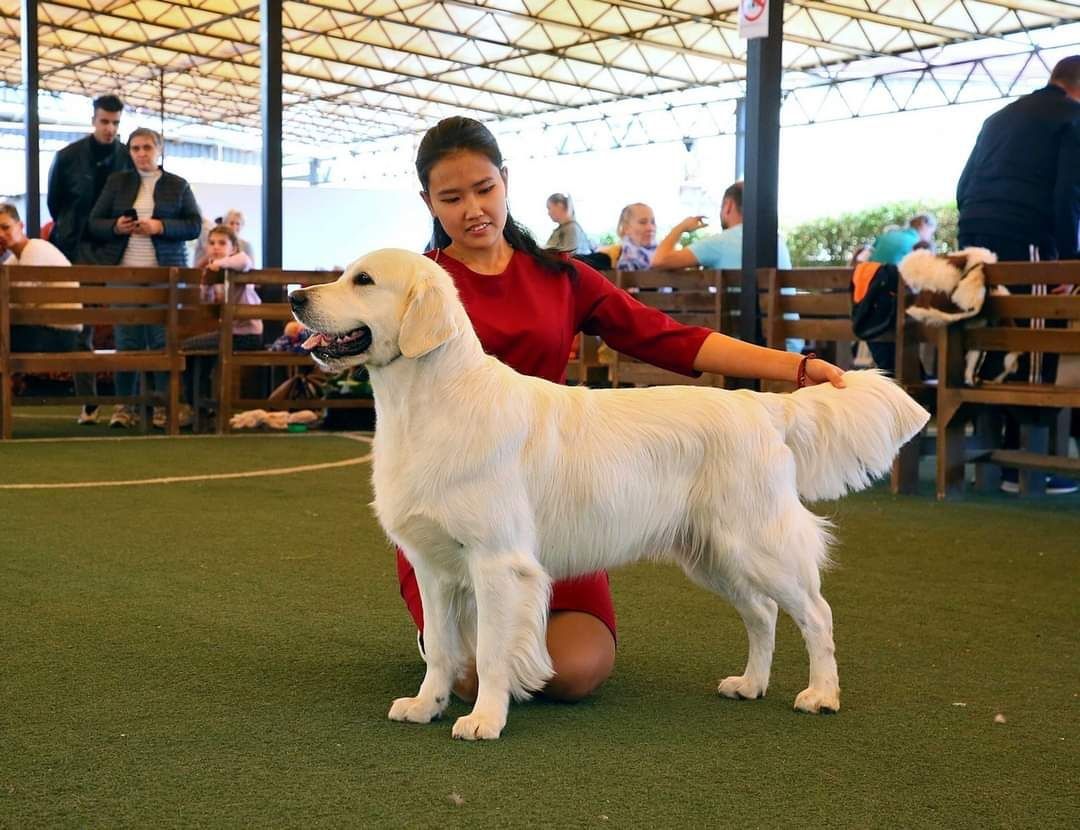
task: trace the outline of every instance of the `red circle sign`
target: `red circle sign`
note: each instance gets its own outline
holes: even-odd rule
[[[753,22],[760,18],[765,9],[767,0],[744,0],[742,7],[743,16],[746,21]]]

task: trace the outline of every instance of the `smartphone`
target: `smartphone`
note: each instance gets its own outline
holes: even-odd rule
[[[121,213],[120,216],[122,218],[126,218],[137,221],[139,217],[138,216],[137,211],[133,208],[129,208]]]

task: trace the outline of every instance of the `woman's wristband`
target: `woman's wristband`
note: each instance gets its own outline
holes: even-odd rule
[[[810,359],[816,359],[816,354],[811,352],[803,356],[798,363],[796,378],[796,382],[797,388],[802,388],[806,386],[808,381],[807,374],[807,364]]]

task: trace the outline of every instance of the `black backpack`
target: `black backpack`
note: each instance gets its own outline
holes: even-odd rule
[[[895,265],[866,262],[856,266],[851,283],[851,294],[852,304],[851,317],[855,336],[862,340],[872,340],[893,329],[896,323],[897,295],[899,272]]]

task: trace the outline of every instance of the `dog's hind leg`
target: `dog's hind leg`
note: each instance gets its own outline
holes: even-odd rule
[[[683,569],[692,581],[728,599],[736,609],[745,624],[748,638],[748,659],[743,675],[726,677],[720,683],[716,691],[722,696],[735,699],[755,699],[764,697],[768,687],[775,641],[775,630],[778,610],[777,605],[772,599],[748,587],[736,589],[728,579],[714,569],[700,563],[692,564],[684,562]]]
[[[424,679],[416,696],[399,698],[393,701],[388,716],[391,720],[425,723],[439,717],[448,705],[452,683],[463,660],[461,639],[453,587],[419,563],[414,564],[424,612],[424,655],[427,667]]]
[[[796,697],[794,706],[798,710],[813,713],[830,713],[839,710],[839,685],[834,643],[831,608],[821,594],[819,567],[827,560],[826,551],[829,536],[823,521],[799,504],[797,508],[785,511],[784,520],[787,526],[780,529],[773,547],[760,550],[747,569],[747,575],[759,590],[772,598],[796,623],[805,641],[810,663],[809,686]]]
[[[456,720],[452,737],[469,740],[498,738],[505,724],[511,695],[518,699],[527,699],[531,692],[540,690],[554,673],[545,639],[551,579],[532,555],[523,553],[498,554],[476,553],[469,558],[469,568],[476,597],[476,662],[478,681],[477,695],[473,712]]]

